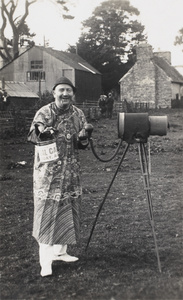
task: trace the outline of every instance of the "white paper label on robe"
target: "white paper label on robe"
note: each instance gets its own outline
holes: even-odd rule
[[[57,148],[56,142],[46,145],[36,146],[39,154],[40,162],[46,162],[53,161],[59,158]]]

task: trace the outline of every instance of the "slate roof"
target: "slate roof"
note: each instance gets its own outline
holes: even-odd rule
[[[39,98],[39,96],[35,93],[30,90],[23,82],[5,81],[5,91],[7,92],[8,96],[14,97],[25,98]]]
[[[176,68],[169,64],[164,58],[160,57],[154,55],[154,57],[152,59],[153,62],[159,67],[171,78],[172,82],[183,83],[183,77],[176,69]]]
[[[94,74],[100,74],[101,76],[101,73],[93,67],[77,54],[65,52],[63,51],[55,50],[51,48],[46,48],[42,46],[32,46],[38,48],[53,56],[63,62],[67,64],[77,70],[80,70],[93,73]],[[21,56],[26,52],[30,50],[33,47],[29,48],[23,52],[16,58],[7,64],[3,66],[0,70],[4,69],[7,65],[11,64],[14,60],[19,58]]]
[[[101,74],[100,72],[93,67],[77,54],[65,52],[63,51],[55,50],[51,48],[47,48],[41,47],[39,46],[40,49],[53,56],[61,61],[65,62],[67,64],[77,70],[80,70],[90,72],[94,74]],[[38,47],[37,45],[36,47]]]

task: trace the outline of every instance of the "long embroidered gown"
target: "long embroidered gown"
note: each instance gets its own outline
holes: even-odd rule
[[[83,128],[86,123],[86,120],[83,112],[75,106],[71,106],[67,112],[59,111],[54,102],[41,108],[36,114],[31,126],[30,132],[35,129],[35,125],[41,123],[48,127],[53,126],[58,132],[56,138],[56,142],[59,155],[59,159],[55,161],[42,163],[40,161],[36,145],[35,150],[33,182],[34,196],[34,212],[33,235],[38,242],[52,245],[55,244],[75,244],[79,238],[80,224],[80,206],[82,191],[80,180],[80,169],[79,156],[77,144],[77,135]]]

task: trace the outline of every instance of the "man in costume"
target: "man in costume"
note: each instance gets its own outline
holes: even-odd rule
[[[39,256],[41,268],[41,276],[47,276],[52,274],[52,261],[57,260],[68,262],[76,262],[78,258],[67,253],[67,244],[76,244],[79,238],[80,224],[80,207],[82,192],[80,177],[80,169],[78,149],[85,149],[88,144],[88,138],[92,131],[92,125],[87,124],[84,114],[80,109],[73,105],[74,96],[76,89],[70,80],[65,77],[61,77],[56,83],[53,88],[53,94],[55,101],[45,106],[38,110],[33,120],[28,137],[28,140],[36,144],[35,151],[33,180],[34,196],[34,212],[33,235],[39,244]],[[55,140],[58,153],[57,159],[46,162],[41,162],[39,152],[41,141],[51,141]]]

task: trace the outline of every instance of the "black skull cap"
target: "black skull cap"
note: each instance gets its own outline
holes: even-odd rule
[[[62,76],[62,77],[59,78],[56,82],[52,89],[54,90],[55,89],[57,85],[62,84],[66,84],[72,87],[72,88],[75,94],[76,92],[76,88],[72,83],[67,77]]]

